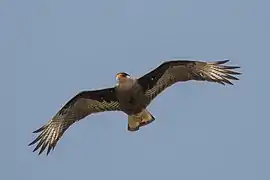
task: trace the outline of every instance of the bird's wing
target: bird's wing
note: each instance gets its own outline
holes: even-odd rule
[[[119,111],[120,109],[119,102],[116,96],[115,92],[115,88],[108,88],[104,89],[92,91],[84,91],[79,93],[67,102],[48,123],[33,132],[34,133],[40,133],[29,145],[29,146],[34,144],[38,142],[33,152],[37,150],[37,149],[41,147],[39,154],[41,154],[47,146],[47,156],[53,148],[54,149],[58,141],[66,130],[75,122],[80,120],[89,115],[93,113],[108,111]]]
[[[168,87],[176,83],[176,82],[193,80],[202,81],[206,81],[219,83],[224,85],[233,83],[229,80],[237,80],[239,79],[232,75],[237,75],[242,74],[233,70],[240,67],[234,66],[229,66],[223,65],[230,60],[217,61],[213,62],[208,62],[185,60],[175,60],[173,61],[168,61],[163,63],[155,69],[148,73],[138,79],[138,82],[142,87],[145,93],[149,100],[148,104],[159,94]]]

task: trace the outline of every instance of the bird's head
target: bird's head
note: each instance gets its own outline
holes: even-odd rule
[[[117,82],[121,82],[125,81],[125,80],[130,78],[130,75],[124,72],[120,72],[116,74],[116,80]]]

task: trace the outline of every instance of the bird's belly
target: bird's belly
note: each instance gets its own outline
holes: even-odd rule
[[[120,106],[122,111],[129,115],[131,115],[136,114],[140,112],[144,109],[145,109],[145,104],[142,98],[137,94],[122,94],[123,96],[123,98],[119,99],[120,101]]]

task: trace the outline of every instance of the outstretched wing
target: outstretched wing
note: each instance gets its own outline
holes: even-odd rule
[[[227,66],[223,65],[230,60],[217,61],[213,62],[191,61],[187,60],[186,61],[182,60],[176,60],[174,61],[168,61],[163,63],[155,69],[148,73],[138,79],[138,83],[142,86],[145,93],[149,100],[149,104],[155,97],[168,87],[176,83],[176,82],[193,80],[202,81],[206,81],[219,83],[224,85],[233,83],[229,80],[237,80],[239,79],[232,75],[237,75],[242,74],[233,70],[240,67],[234,66]]]
[[[29,146],[34,144],[38,142],[33,152],[37,150],[37,149],[41,147],[39,154],[41,154],[47,146],[47,156],[53,148],[54,149],[58,141],[66,130],[75,122],[80,120],[89,115],[93,113],[108,111],[119,111],[120,109],[119,103],[115,93],[115,88],[108,88],[100,90],[92,91],[85,91],[81,92],[75,96],[64,105],[60,111],[58,111],[56,115],[46,124],[40,128],[34,131],[33,133],[40,133],[37,138],[32,141]]]

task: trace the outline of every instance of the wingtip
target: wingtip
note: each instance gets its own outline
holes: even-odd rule
[[[230,61],[229,59],[223,59],[225,60],[216,61],[213,63],[218,64],[224,64]]]
[[[223,65],[222,67],[221,65],[221,68],[226,69],[238,69],[242,67],[238,66],[227,66]]]
[[[46,157],[47,156],[52,152],[54,148],[52,147],[53,148],[49,148],[46,153]],[[42,149],[42,147],[38,153],[37,153],[39,157],[41,154],[42,154],[45,149],[46,148]],[[38,146],[36,147],[32,150],[32,152],[36,152],[39,148]],[[27,145],[30,146],[35,143],[32,142]]]
[[[231,81],[227,80],[221,80],[223,81],[219,81],[218,83],[224,86],[229,85],[233,86],[234,85]]]
[[[37,142],[37,138],[35,139],[28,144],[28,146],[30,146],[36,143]]]
[[[230,80],[228,84],[232,86],[234,85],[234,82],[233,84]]]
[[[43,131],[46,125],[43,125],[43,126],[33,131],[32,133],[38,133],[42,131],[42,129]]]
[[[33,152],[37,151],[39,147],[37,145],[32,152]]]
[[[51,151],[52,153],[53,149],[53,145],[49,145],[48,150],[47,148],[47,152],[46,155],[47,153],[47,157]]]

